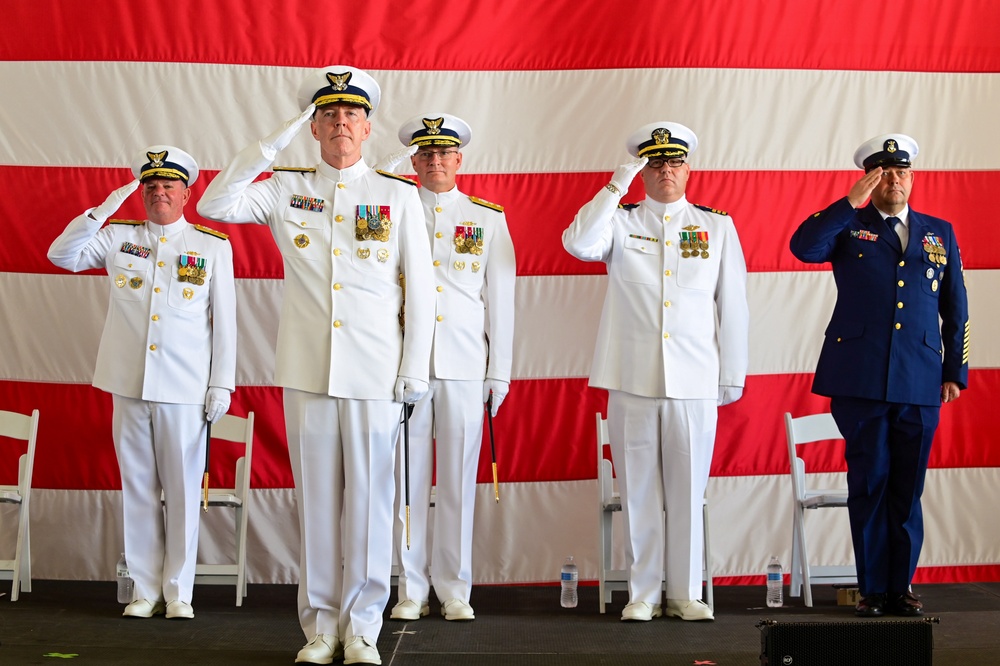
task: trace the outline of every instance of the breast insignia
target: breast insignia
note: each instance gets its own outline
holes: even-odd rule
[[[115,219],[111,219],[107,221],[110,224],[126,225],[137,226],[145,224],[143,220],[137,220]]]
[[[385,177],[390,178],[406,183],[410,185],[417,186],[417,182],[409,178],[390,172],[376,169],[375,172]]]
[[[728,216],[728,212],[702,205],[698,204],[692,204],[698,209],[724,216]]]
[[[498,212],[504,212],[504,206],[473,196],[469,196],[469,200],[473,203],[481,206],[486,207]]]
[[[300,167],[278,166],[273,166],[272,169],[273,172],[284,172],[307,173],[313,173],[317,170],[313,167]]]
[[[229,236],[224,233],[198,224],[192,226],[197,230],[204,233],[214,236],[223,240],[228,240]]]

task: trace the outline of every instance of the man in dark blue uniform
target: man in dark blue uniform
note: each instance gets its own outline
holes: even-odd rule
[[[914,179],[911,162],[919,150],[916,141],[903,134],[886,134],[867,141],[855,152],[854,162],[866,172],[846,196],[803,222],[791,238],[790,251],[803,262],[832,264],[838,295],[815,374],[812,392],[831,397],[831,411],[846,442],[848,505],[861,599],[856,608],[857,615],[873,617],[888,613],[907,616],[922,615],[923,607],[910,588],[924,536],[920,498],[941,403],[956,400],[967,383],[969,343],[968,300],[958,245],[950,222],[911,210],[907,203]]]

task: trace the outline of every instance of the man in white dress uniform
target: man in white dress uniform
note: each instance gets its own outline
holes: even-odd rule
[[[388,598],[391,572],[395,450],[403,403],[414,403],[427,392],[434,305],[430,254],[417,187],[411,180],[373,170],[362,157],[362,145],[371,133],[370,117],[379,105],[380,88],[372,77],[356,68],[334,64],[311,73],[299,89],[300,114],[268,137],[247,147],[211,182],[199,204],[200,214],[224,222],[250,222],[268,225],[284,262],[284,291],[276,351],[275,383],[283,387],[287,438],[298,503],[300,538],[299,622],[308,641],[295,662],[327,664],[343,655],[345,663],[381,664],[376,644]],[[269,178],[253,183],[308,120],[322,159],[314,168],[276,172]],[[405,337],[399,319],[406,276]]]
[[[717,423],[717,407],[741,398],[748,362],[748,315],[745,261],[733,221],[723,212],[689,203],[684,195],[690,171],[686,158],[698,147],[695,133],[679,123],[659,122],[641,127],[628,140],[627,149],[637,159],[616,169],[609,183],[581,209],[562,237],[566,250],[581,260],[606,262],[609,278],[589,385],[609,390],[608,424],[614,462],[621,489],[626,542],[629,600],[621,620],[647,621],[662,614],[662,575],[666,576],[666,615],[688,620],[713,620],[712,611],[701,601],[703,542],[702,502],[709,475]],[[639,204],[618,205],[637,172],[642,177],[647,197]]]
[[[137,179],[113,192],[104,203],[77,216],[51,245],[47,256],[55,265],[73,272],[104,267],[109,277],[110,301],[92,385],[113,395],[113,437],[121,471],[125,555],[134,584],[134,599],[124,610],[125,617],[146,618],[165,613],[171,619],[193,619],[192,599],[200,517],[200,486],[205,468],[207,422],[215,422],[227,412],[235,385],[236,345],[236,309],[232,249],[224,233],[186,222],[183,213],[199,170],[190,154],[169,145],[148,147],[131,165]],[[148,216],[145,221],[115,220],[104,223],[138,187]]]
[[[484,405],[491,396],[493,417],[509,390],[514,324],[515,255],[502,206],[463,193],[456,187],[456,174],[463,161],[461,149],[471,140],[471,128],[463,119],[439,112],[411,118],[398,130],[402,144],[417,148],[410,161],[420,180],[420,195],[433,257],[436,311],[430,375],[430,391],[417,403],[410,424],[409,472],[406,476],[401,446],[397,458],[397,507],[395,543],[400,565],[398,601],[390,617],[400,620],[416,620],[429,612],[428,598],[431,581],[446,620],[468,621],[476,618],[471,605],[473,523],[477,474],[483,433]],[[404,490],[407,475],[410,486],[410,549],[407,544]],[[433,531],[428,524],[431,482],[436,470],[436,487]]]

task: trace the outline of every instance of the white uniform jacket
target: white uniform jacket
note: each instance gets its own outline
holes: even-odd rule
[[[431,361],[432,375],[438,379],[461,380],[481,380],[485,378],[510,382],[514,325],[514,299],[516,272],[514,248],[502,208],[463,194],[456,188],[438,195],[422,187],[419,192],[431,241],[436,292],[436,321]]]
[[[322,162],[314,169],[276,172],[265,181],[251,182],[271,164],[256,143],[243,151],[212,181],[197,206],[201,216],[225,222],[252,222],[268,225],[284,262],[284,295],[277,340],[275,382],[283,387],[348,399],[393,400],[396,377],[403,376],[428,381],[430,345],[433,332],[433,293],[430,255],[417,188],[410,182],[376,173],[363,160],[342,171]],[[380,218],[383,226],[379,237],[362,238],[356,232],[359,216]],[[400,275],[406,280],[405,338],[398,319],[403,298]]]
[[[232,248],[223,235],[188,223],[184,218],[165,226],[139,221],[113,221],[104,228],[86,213],[75,218],[52,244],[47,255],[55,265],[74,272],[104,267],[108,274],[110,300],[98,354],[93,386],[124,397],[164,403],[203,404],[209,385],[234,391],[237,341],[236,304]],[[192,264],[192,280],[182,280],[181,264]]]
[[[618,197],[604,189],[579,212],[562,237],[567,252],[584,261],[605,261],[609,277],[589,385],[654,398],[717,399],[719,385],[743,387],[748,364],[748,314],[745,261],[735,227],[730,217],[688,203],[685,198],[667,205],[647,198],[639,204],[618,207]],[[681,243],[693,233],[708,246],[695,257],[683,257]]]

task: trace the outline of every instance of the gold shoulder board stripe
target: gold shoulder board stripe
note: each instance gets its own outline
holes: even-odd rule
[[[705,211],[725,216],[729,216],[727,212],[707,206],[698,204],[693,204],[695,207]]]
[[[194,228],[202,232],[219,238],[224,240],[228,240],[229,236],[224,233],[208,227],[203,226],[195,223]]]
[[[498,204],[487,201],[474,196],[469,196],[469,200],[473,203],[489,208],[498,212],[504,212],[504,207]]]
[[[137,220],[115,219],[111,219],[107,221],[110,224],[114,224],[129,225],[136,226],[144,224],[144,220]]]
[[[273,166],[272,169],[273,172],[287,172],[308,173],[312,173],[316,171],[316,169],[312,167],[299,167],[277,166]]]
[[[394,173],[386,171],[376,169],[375,172],[385,177],[392,178],[411,185],[417,186],[416,181],[406,177],[398,175]]]

